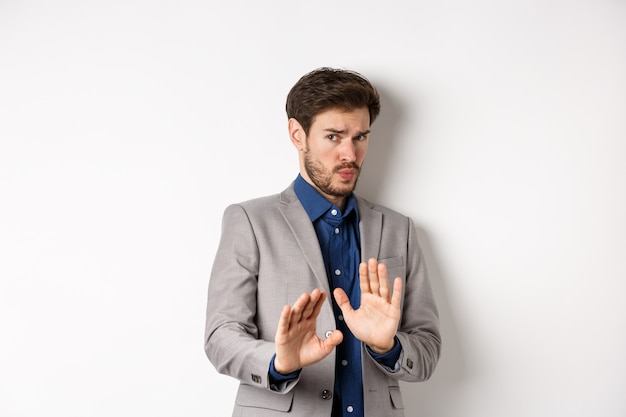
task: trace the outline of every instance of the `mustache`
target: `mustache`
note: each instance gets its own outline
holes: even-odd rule
[[[348,162],[350,163],[345,163],[337,166],[333,168],[333,173],[336,173],[341,170],[344,169],[348,168],[349,169],[354,169],[358,172],[360,172],[360,167],[354,162]]]

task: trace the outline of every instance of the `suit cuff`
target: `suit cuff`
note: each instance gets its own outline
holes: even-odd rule
[[[397,337],[394,337],[394,344],[393,348],[389,351],[383,354],[378,354],[374,352],[366,345],[366,349],[372,358],[391,372],[397,372],[400,368],[400,360],[402,352],[402,347]]]
[[[269,370],[268,375],[270,387],[271,391],[282,392],[286,389],[289,382],[296,380],[300,376],[301,369],[285,375],[280,373],[275,369],[274,362],[276,354],[274,354],[270,362]]]

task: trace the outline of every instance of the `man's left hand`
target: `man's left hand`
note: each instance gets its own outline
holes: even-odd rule
[[[342,312],[346,324],[351,331],[358,339],[367,344],[372,351],[379,354],[386,353],[394,347],[394,340],[401,314],[400,310],[402,282],[399,277],[395,278],[392,293],[390,291],[387,269],[385,265],[372,258],[366,263],[360,263],[359,270],[361,297],[361,303],[358,309],[353,309],[345,292],[339,288],[335,289],[333,293],[336,301]]]

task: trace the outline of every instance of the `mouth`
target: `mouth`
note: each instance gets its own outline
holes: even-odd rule
[[[341,179],[345,181],[349,181],[355,178],[358,174],[358,169],[356,168],[342,168],[338,170],[337,171],[338,176],[339,175]]]

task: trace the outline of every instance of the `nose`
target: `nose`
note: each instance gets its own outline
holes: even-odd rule
[[[354,162],[356,159],[356,152],[355,145],[352,140],[348,139],[343,140],[339,148],[339,157],[342,162]]]

